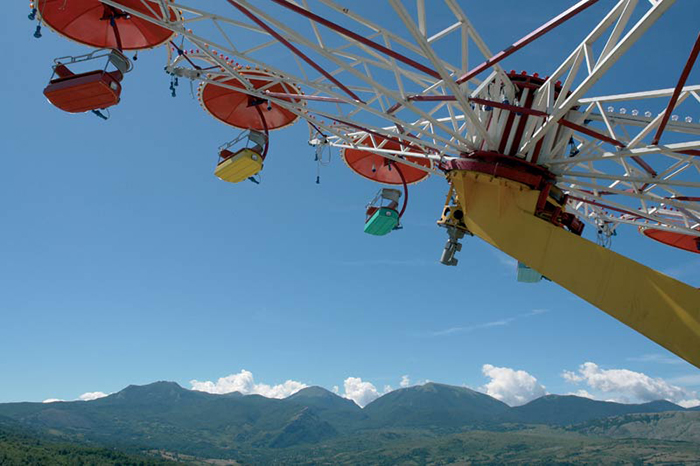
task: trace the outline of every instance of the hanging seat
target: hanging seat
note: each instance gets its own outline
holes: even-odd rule
[[[54,76],[44,90],[44,95],[53,105],[62,110],[71,113],[78,113],[107,108],[120,103],[121,83],[125,73],[130,70],[130,64],[127,58],[117,51],[110,51],[107,65],[113,64],[116,69],[112,71],[107,71],[106,66],[104,69],[75,74],[64,64],[58,61],[54,68]],[[79,58],[70,62],[90,60],[98,57]]]
[[[243,181],[256,175],[262,170],[264,158],[268,141],[268,136],[264,133],[254,130],[245,130],[238,135],[235,139],[224,145],[219,148],[219,161],[215,170],[215,176],[224,181],[235,183]]]
[[[53,105],[62,110],[71,113],[78,113],[107,108],[116,105],[120,101],[122,73],[118,71],[108,72],[99,70],[50,80],[49,84],[44,90],[44,94]]]
[[[371,202],[366,206],[366,219],[364,229],[365,233],[377,236],[383,236],[398,228],[400,220],[400,215],[397,209],[401,193],[399,190],[388,188],[382,188]]]
[[[263,167],[263,159],[259,153],[249,148],[245,148],[233,153],[227,150],[223,150],[220,155],[223,160],[218,164],[215,170],[215,175],[221,180],[233,183],[237,183],[245,180],[255,175],[261,171]]]
[[[366,222],[364,228],[364,232],[376,236],[382,236],[388,234],[398,226],[399,220],[399,214],[397,210],[389,207],[371,207],[366,210],[369,218]]]

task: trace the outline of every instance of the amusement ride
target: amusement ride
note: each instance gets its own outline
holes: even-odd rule
[[[594,95],[594,84],[672,7],[676,0],[581,0],[500,52],[494,53],[481,37],[464,10],[478,8],[478,1],[434,0],[390,0],[394,28],[354,11],[353,1],[313,0],[36,0],[30,4],[29,20],[36,21],[35,37],[41,37],[43,25],[59,35],[94,49],[83,56],[57,58],[44,94],[51,104],[68,113],[91,112],[106,120],[108,109],[118,104],[123,86],[128,88],[134,67],[130,53],[164,46],[173,95],[181,79],[197,84],[196,97],[210,116],[243,132],[219,148],[215,176],[230,183],[255,181],[266,163],[273,131],[305,120],[319,163],[327,150],[338,150],[347,166],[360,176],[383,185],[366,208],[364,232],[381,237],[401,228],[410,186],[432,176],[446,178],[445,204],[436,211],[448,237],[440,262],[455,266],[464,236],[476,236],[518,260],[518,281],[535,282],[548,278],[700,368],[700,290],[614,252],[608,246],[622,225],[630,225],[649,238],[692,255],[700,253],[700,124],[676,113],[684,101],[700,103],[700,86],[686,83],[700,51],[700,40],[677,46],[689,54],[668,88],[612,95]],[[504,60],[598,3],[604,10],[578,45],[547,75],[504,68]],[[450,14],[445,26],[432,30],[436,2]],[[662,111],[636,111],[635,106],[651,102]],[[585,227],[595,232],[596,242],[581,237]]]

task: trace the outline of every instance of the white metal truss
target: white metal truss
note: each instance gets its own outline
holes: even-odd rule
[[[275,103],[309,122],[313,141],[339,148],[358,148],[440,175],[441,163],[474,151],[497,151],[505,145],[514,155],[547,167],[557,178],[557,185],[570,195],[569,209],[598,228],[628,224],[700,235],[700,124],[672,117],[665,128],[669,142],[651,144],[652,133],[659,127],[666,111],[651,114],[641,106],[657,100],[664,109],[674,89],[589,98],[590,90],[676,0],[618,0],[539,89],[534,89],[532,108],[538,114],[523,114],[524,94],[517,101],[514,80],[501,68],[499,54],[493,55],[457,0],[415,0],[387,0],[404,29],[395,31],[355,11],[352,1],[343,5],[333,0],[237,0],[177,1],[157,0],[162,8],[153,18],[123,6],[119,0],[101,0],[110,5],[174,31],[180,35],[169,48],[168,72],[206,83],[221,85],[221,79],[236,78],[250,95]],[[255,88],[239,68],[238,63],[270,71],[270,83],[286,82],[302,90],[303,95],[284,95],[268,92],[269,86]],[[502,141],[507,118],[520,107],[514,122],[525,121],[521,139],[516,140],[511,133]],[[683,87],[676,105],[700,103],[700,85]],[[551,23],[553,28],[595,1],[581,0]],[[428,168],[405,160],[406,156],[430,159],[434,164]],[[176,21],[170,21],[166,8],[175,8],[182,13]],[[439,53],[445,42],[455,51],[449,56]],[[443,10],[438,21],[430,16],[439,5]],[[399,149],[385,147],[387,140],[399,141]],[[434,23],[442,25],[435,31],[428,31]],[[640,107],[620,109],[623,103]],[[474,62],[485,61],[474,69]]]

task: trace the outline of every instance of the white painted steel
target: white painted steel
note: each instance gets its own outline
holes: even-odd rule
[[[438,29],[431,31],[431,15],[438,1],[388,0],[404,30],[394,31],[356,12],[353,3],[330,0],[304,0],[292,2],[432,70],[428,72],[307,18],[306,27],[290,26],[289,18],[298,14],[280,7],[271,0],[230,0],[251,13],[299,49],[335,79],[346,85],[347,92],[286,48],[270,33],[223,0],[193,0],[169,2],[158,0],[181,11],[181,17],[173,23],[163,15],[146,19],[178,33],[178,47],[199,52],[186,54],[190,59],[216,68],[196,74],[187,60],[169,47],[168,70],[204,83],[235,76],[250,95],[271,101],[310,122],[312,139],[339,149],[357,147],[360,141],[376,141],[378,135],[401,140],[400,150],[386,150],[380,142],[362,148],[398,162],[407,156],[431,159],[433,167],[414,166],[438,175],[440,164],[474,150],[498,150],[509,111],[473,104],[472,97],[498,102],[514,102],[515,86],[499,63],[468,82],[456,84],[457,77],[493,55],[457,0],[443,0],[438,3],[453,16],[442,20]],[[598,10],[601,20],[591,26],[589,33],[535,93],[533,108],[547,113],[546,118],[516,115],[515,124],[527,117],[523,139],[515,148],[519,157],[543,165],[556,175],[559,188],[584,201],[569,201],[568,209],[587,222],[613,232],[620,223],[700,235],[700,184],[700,124],[686,121],[681,109],[694,104],[694,117],[699,119],[700,85],[684,86],[675,110],[681,115],[678,121],[670,120],[665,130],[670,142],[652,146],[649,142],[664,113],[648,114],[646,108],[664,108],[674,88],[605,96],[587,96],[591,88],[676,1],[619,0],[606,11]],[[291,83],[306,94],[296,101],[266,94],[264,89],[254,89],[238,71],[235,62],[270,70],[276,82]],[[447,43],[455,45],[455,63],[437,53],[436,46]],[[562,119],[587,127],[594,135],[560,125]],[[144,16],[121,5],[119,0],[101,0],[137,16]],[[505,153],[515,144],[513,131],[507,136]],[[238,47],[236,37],[245,34],[245,47]],[[555,100],[555,82],[561,80],[561,90]],[[557,32],[573,34],[564,24]],[[616,140],[621,148],[600,138]],[[535,157],[535,148],[541,140],[541,150]]]

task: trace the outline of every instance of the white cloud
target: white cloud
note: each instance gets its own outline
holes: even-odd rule
[[[685,407],[694,406],[700,403],[696,393],[671,384],[660,378],[653,378],[643,373],[624,369],[602,369],[596,364],[589,361],[580,366],[577,372],[569,371],[564,371],[562,377],[567,381],[573,383],[585,383],[588,387],[606,394],[608,398],[619,402],[630,403],[648,402],[662,399],[670,401]]]
[[[97,391],[95,392],[86,392],[79,396],[78,400],[85,401],[90,401],[94,400],[108,396],[109,395],[103,392]]]
[[[44,403],[52,403],[59,402],[63,402],[66,400],[54,398],[50,398],[43,401],[41,402]]]
[[[686,362],[678,357],[672,356],[666,356],[656,353],[651,354],[646,354],[636,357],[631,357],[626,359],[630,361],[648,363],[653,363],[666,364],[673,365],[686,364]]]
[[[581,397],[592,399],[595,399],[595,396],[590,393],[586,390],[585,389],[581,389],[574,392],[567,393],[567,395],[571,395]]]
[[[410,379],[408,375],[403,375],[401,379],[400,386],[402,388],[406,388],[410,386],[411,386]]]
[[[456,327],[452,327],[447,329],[436,331],[430,333],[431,336],[442,336],[449,335],[457,333],[464,333],[469,332],[480,329],[484,329],[494,327],[499,327],[508,325],[516,319],[516,317],[509,317],[511,318],[506,318],[484,323],[466,326]]]
[[[667,380],[671,383],[683,386],[700,386],[700,374],[686,374],[688,375],[678,376]]]
[[[533,309],[532,311],[488,322],[477,324],[449,328],[437,331],[430,332],[428,335],[433,337],[450,335],[457,333],[465,333],[477,330],[498,327],[508,326],[513,322],[520,319],[541,315],[550,312],[546,309]]]
[[[544,386],[539,383],[535,377],[525,371],[502,367],[496,367],[486,363],[482,368],[483,374],[492,380],[481,388],[487,394],[511,406],[518,406],[540,397],[547,393]]]
[[[384,392],[380,393],[372,383],[364,381],[358,377],[349,377],[344,380],[344,393],[342,396],[353,401],[361,407],[364,407],[371,402],[378,398],[382,395],[391,391],[391,387],[387,385],[384,388]]]
[[[682,400],[677,403],[679,405],[685,408],[691,408],[695,407],[700,406],[700,399],[685,399],[687,400]]]
[[[271,398],[285,398],[308,386],[298,381],[288,380],[281,384],[272,386],[264,383],[255,383],[253,375],[250,371],[244,370],[237,374],[232,374],[218,379],[217,382],[191,380],[190,383],[193,390],[201,391],[216,394],[224,394],[234,392],[239,392],[245,395],[256,394]]]

